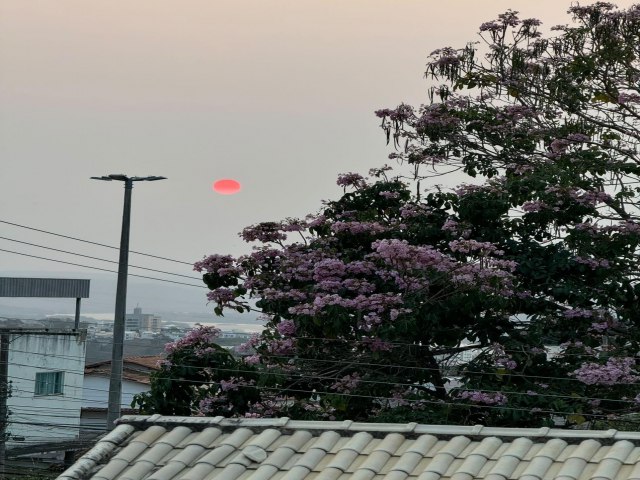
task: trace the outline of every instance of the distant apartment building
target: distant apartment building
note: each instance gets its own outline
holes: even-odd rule
[[[133,314],[127,314],[125,320],[125,331],[151,332],[158,333],[161,331],[162,321],[160,316],[153,314],[147,314],[142,312],[142,308],[136,307],[134,309]]]

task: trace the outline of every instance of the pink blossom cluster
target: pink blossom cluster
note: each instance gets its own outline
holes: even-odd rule
[[[330,280],[337,281],[341,280],[346,274],[346,266],[343,261],[333,258],[318,261],[313,268],[313,281],[320,282]]]
[[[574,224],[574,229],[577,231],[585,232],[591,234],[595,234],[599,232],[599,228],[595,225],[589,222],[582,222]]]
[[[498,249],[496,246],[489,242],[481,242],[471,239],[467,240],[462,239],[449,242],[449,247],[453,252],[468,253],[473,253],[481,255],[503,255],[504,251]]]
[[[459,393],[457,396],[458,399],[465,400],[476,404],[493,405],[505,405],[509,399],[505,395],[499,392],[487,392],[466,390]]]
[[[600,259],[578,256],[574,257],[574,262],[588,266],[592,269],[601,268],[610,268],[610,262],[606,259]]]
[[[369,275],[375,272],[376,268],[375,264],[373,262],[364,260],[356,260],[346,264],[346,273],[350,275]]]
[[[598,226],[589,222],[575,223],[574,228],[579,231],[583,231],[594,235],[600,233],[605,234],[614,233],[618,233],[626,235],[636,235],[640,234],[640,223],[630,220],[626,220],[613,225]]]
[[[577,143],[582,143],[589,142],[592,138],[588,135],[580,133],[574,133],[572,134],[567,135],[567,140]]]
[[[306,221],[300,219],[292,218],[288,218],[286,221],[282,222],[280,227],[283,232],[301,232],[307,229],[308,225]]]
[[[505,357],[501,357],[497,359],[496,360],[496,365],[505,369],[510,370],[514,370],[518,366],[517,362],[512,359],[510,355]]]
[[[376,167],[369,169],[369,175],[373,177],[382,177],[387,178],[385,173],[394,169],[390,166],[385,164],[381,167]]]
[[[406,240],[388,239],[375,241],[371,244],[375,254],[369,255],[371,259],[377,258],[382,260],[388,265],[396,269],[404,270],[415,269],[422,269],[431,267],[443,271],[451,270],[455,262],[430,246],[418,246],[409,244]]]
[[[356,389],[362,380],[361,376],[358,372],[354,372],[354,373],[344,376],[335,382],[330,388],[344,394],[349,394],[355,389]]]
[[[338,306],[359,311],[381,314],[391,307],[400,306],[403,304],[402,298],[398,295],[391,293],[378,293],[369,295],[359,295],[353,298],[346,298],[336,294],[330,294],[326,295],[320,294],[315,297],[312,303],[300,304],[288,309],[290,314],[313,315],[320,314],[327,306]]]
[[[455,66],[459,65],[461,60],[458,52],[452,48],[446,47],[447,48],[438,49],[434,51],[429,55],[434,59],[432,63],[439,68],[443,68],[449,66]]]
[[[420,116],[415,123],[415,128],[418,130],[427,130],[431,128],[439,128],[437,129],[456,127],[461,121],[449,110],[445,108],[440,104],[435,104],[433,105],[423,106],[421,109]],[[445,57],[441,57],[439,61],[443,60]]]
[[[282,224],[275,222],[265,222],[244,228],[240,235],[245,242],[259,241],[263,243],[279,242],[286,240],[287,236],[282,230]]]
[[[242,272],[235,265],[235,261],[231,255],[219,255],[215,254],[207,257],[200,261],[194,263],[194,271],[200,272],[205,271],[208,273],[213,273],[220,276],[237,275]]]
[[[414,110],[412,106],[404,104],[402,104],[395,109],[390,109],[386,108],[377,110],[374,112],[376,116],[383,119],[383,120],[388,118],[393,122],[397,122],[399,123],[406,122],[411,119],[414,115]]]
[[[330,289],[325,282],[320,282],[317,286],[319,291],[331,292],[335,293],[341,289],[347,290],[358,294],[365,295],[370,294],[375,292],[376,288],[374,284],[368,281],[363,279],[348,278],[339,282],[333,282],[334,284]]]
[[[622,233],[631,234],[640,234],[640,223],[633,221],[627,220],[615,226],[616,230]]]
[[[548,206],[544,201],[538,200],[531,200],[533,201],[528,201],[523,203],[522,207],[523,211],[529,213],[533,213],[538,212],[546,208],[548,208]]]
[[[618,326],[618,322],[610,320],[606,320],[608,321],[597,322],[593,322],[590,327],[589,330],[599,333],[602,333],[608,330],[617,326]]]
[[[444,225],[440,228],[444,231],[447,231],[452,233],[455,234],[458,232],[459,226],[458,222],[455,220],[451,218],[447,218],[443,224]]]
[[[210,412],[214,410],[214,404],[219,402],[217,400],[211,397],[207,397],[199,401],[197,410],[199,415],[203,416]]]
[[[359,174],[350,172],[351,173],[347,173],[339,175],[336,183],[338,186],[347,187],[361,188],[366,186],[366,179]]]
[[[294,289],[289,288],[280,290],[272,288],[265,288],[261,292],[265,299],[274,300],[289,300],[297,302],[301,302],[308,301],[310,295],[300,290]]]
[[[391,351],[394,345],[377,337],[364,337],[362,340],[362,344],[368,348],[371,352]]]
[[[600,203],[607,203],[612,200],[611,196],[607,193],[602,191],[587,191],[575,189],[571,189],[568,193],[571,198],[578,203],[582,205],[590,206],[594,206]]]
[[[258,334],[253,334],[247,341],[239,345],[234,350],[239,353],[248,353],[253,352],[256,346],[260,344],[261,340],[261,336]]]
[[[223,287],[218,288],[214,289],[207,292],[207,300],[215,302],[222,304],[226,304],[235,300],[236,295],[233,290]]]
[[[599,1],[593,4],[589,5],[583,5],[577,4],[573,5],[569,8],[568,12],[573,14],[576,18],[585,18],[589,19],[595,15],[600,15],[604,12],[610,12],[615,8],[615,5],[609,2]]]
[[[419,217],[428,213],[429,211],[428,207],[422,205],[416,204],[404,204],[400,209],[400,216],[404,219]]]
[[[479,192],[484,190],[484,186],[469,184],[463,184],[459,186],[453,191],[460,197],[463,197],[467,195]]]
[[[199,348],[194,351],[195,356],[198,357],[205,357],[210,354],[214,353],[219,350],[213,347],[205,347],[203,348]]]
[[[611,386],[619,384],[623,384],[636,383],[640,378],[634,369],[636,365],[635,359],[630,357],[613,357],[608,359],[606,365],[590,362],[585,363],[578,369],[571,373],[580,381],[588,385],[592,385]]]
[[[327,220],[327,218],[323,215],[316,215],[318,216],[313,216],[307,217],[307,227],[310,228],[316,228],[326,224]]]
[[[636,104],[636,103],[640,103],[640,95],[634,92],[623,92],[618,94],[618,103],[622,105],[626,105],[631,103]]]
[[[283,336],[291,336],[295,335],[296,331],[296,326],[294,320],[281,320],[276,327],[278,333]]]
[[[557,155],[565,152],[572,142],[570,140],[563,138],[558,138],[560,139],[555,139],[551,142],[550,147],[552,155]]]
[[[243,361],[248,365],[256,365],[260,363],[261,359],[260,355],[258,354],[252,354],[254,355],[250,355],[243,357]]]
[[[570,308],[564,311],[563,316],[567,318],[589,318],[594,316],[596,314],[593,310],[576,307],[574,308]]]
[[[167,343],[165,346],[165,352],[170,354],[177,350],[193,347],[207,348],[208,344],[214,343],[216,339],[220,336],[221,330],[213,326],[197,326],[191,330],[183,337],[173,342]]]
[[[227,380],[220,380],[220,389],[222,392],[235,391],[239,390],[240,387],[247,386],[251,386],[255,385],[255,381],[251,380],[247,381],[242,377],[232,377]]]
[[[331,230],[336,233],[347,233],[356,235],[359,234],[366,234],[375,235],[387,231],[387,228],[378,222],[340,221],[331,225]]]
[[[295,352],[295,343],[294,339],[290,338],[285,339],[280,339],[268,340],[266,343],[266,348],[269,353],[273,355],[289,355]]]
[[[501,110],[496,113],[496,119],[502,121],[506,121],[515,123],[524,119],[532,117],[536,115],[535,109],[525,105],[507,105]]]

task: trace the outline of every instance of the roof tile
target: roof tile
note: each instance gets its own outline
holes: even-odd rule
[[[627,477],[627,480],[640,480],[640,462],[635,464],[630,472]]]
[[[281,469],[294,455],[298,446],[305,444],[311,437],[310,432],[298,431],[293,434],[287,442],[278,448],[266,459],[262,462],[264,466],[271,466],[277,469]]]
[[[640,436],[638,432],[558,430],[552,429],[513,429],[476,426],[438,426],[407,424],[366,424],[355,422],[305,422],[286,419],[244,419],[170,417],[156,416],[125,416],[116,429],[104,438],[60,477],[64,480],[260,480],[577,480],[597,480],[640,479]]]
[[[525,438],[517,438],[511,442],[498,460],[491,468],[486,478],[488,480],[503,480],[511,477],[521,462],[521,461],[530,450],[533,444],[532,440]]]
[[[602,460],[593,476],[593,480],[614,480],[628,455],[633,450],[634,446],[631,442],[625,441],[619,441],[614,444]]]
[[[479,443],[475,445],[475,449],[468,455],[462,464],[451,477],[451,480],[473,480],[486,464],[488,460],[498,448],[502,444],[501,440],[495,437],[487,437]]]

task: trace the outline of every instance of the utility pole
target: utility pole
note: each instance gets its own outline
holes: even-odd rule
[[[8,414],[7,401],[10,392],[8,376],[9,344],[9,334],[5,331],[0,331],[0,479],[6,478],[6,447],[8,419]]]
[[[140,177],[131,177],[121,174],[111,174],[103,177],[90,177],[93,179],[107,181],[123,181],[125,190],[122,223],[117,286],[113,335],[113,342],[107,416],[107,430],[112,430],[115,426],[115,422],[121,415],[122,379],[123,353],[125,325],[129,245],[131,206],[131,199],[133,183],[137,181],[149,181],[162,180],[166,178],[158,176]]]

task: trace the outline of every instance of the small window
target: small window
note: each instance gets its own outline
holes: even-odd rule
[[[35,384],[35,396],[55,395],[59,395],[63,394],[64,372],[43,372],[41,373],[36,373]]]

